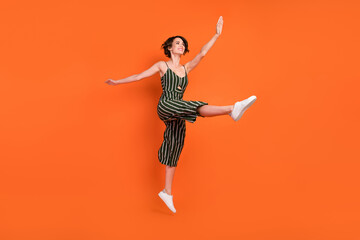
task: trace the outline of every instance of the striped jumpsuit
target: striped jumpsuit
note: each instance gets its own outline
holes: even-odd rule
[[[158,158],[161,163],[176,168],[180,154],[183,148],[186,129],[185,120],[194,123],[198,115],[202,117],[197,111],[197,108],[209,104],[201,101],[186,101],[182,99],[185,90],[188,84],[187,73],[185,67],[185,77],[180,77],[176,74],[167,66],[167,70],[161,78],[162,89],[163,91],[158,103],[157,110],[159,118],[163,121],[166,126],[164,134],[164,139],[160,148],[158,151]]]

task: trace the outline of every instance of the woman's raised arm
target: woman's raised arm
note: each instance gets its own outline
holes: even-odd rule
[[[216,27],[216,31],[215,35],[211,38],[211,40],[202,47],[200,51],[192,60],[185,64],[186,67],[188,72],[192,71],[200,62],[202,59],[207,53],[213,45],[220,35],[222,31],[223,21],[223,20],[222,16],[220,16],[217,23]]]
[[[217,23],[216,28],[216,33],[208,43],[203,46],[200,52],[204,55],[206,55],[206,54],[215,42],[220,35],[221,35],[223,23],[223,19],[222,16],[220,16]]]
[[[115,80],[109,79],[104,82],[110,85],[116,85],[126,83],[135,82],[133,81],[138,81],[144,78],[149,77],[160,71],[160,62],[161,61],[157,62],[148,69],[139,74],[135,74],[123,79],[117,80]]]

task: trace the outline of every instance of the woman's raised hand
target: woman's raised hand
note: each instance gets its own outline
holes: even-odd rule
[[[220,16],[216,26],[216,34],[219,35],[221,34],[223,24],[223,20],[222,16]]]
[[[104,82],[110,85],[117,85],[117,82],[115,80],[109,79]]]

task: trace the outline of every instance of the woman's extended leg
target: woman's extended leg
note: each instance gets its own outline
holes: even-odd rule
[[[199,112],[201,116],[208,117],[223,115],[228,115],[233,109],[234,105],[222,106],[209,105],[205,105],[198,108],[198,112]]]
[[[165,192],[170,195],[171,195],[171,190],[174,174],[174,173],[176,169],[176,167],[174,167],[166,166],[165,181]]]
[[[236,102],[234,105],[223,106],[205,105],[197,108],[198,113],[202,116],[205,117],[209,117],[223,115],[228,115],[232,117],[235,121],[238,121],[246,110],[254,103],[257,98],[254,94],[248,98],[244,100]]]

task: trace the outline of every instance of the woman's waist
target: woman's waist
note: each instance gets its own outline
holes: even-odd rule
[[[164,89],[161,91],[168,93],[176,93],[183,94],[184,93],[184,89],[180,89],[174,88],[175,89],[165,90]]]
[[[159,100],[166,100],[164,101],[169,100],[183,100],[183,97],[167,97],[162,95]]]
[[[167,91],[165,90],[164,92],[164,89],[161,96],[163,97],[170,98],[182,98],[183,96],[183,92],[171,91]]]

